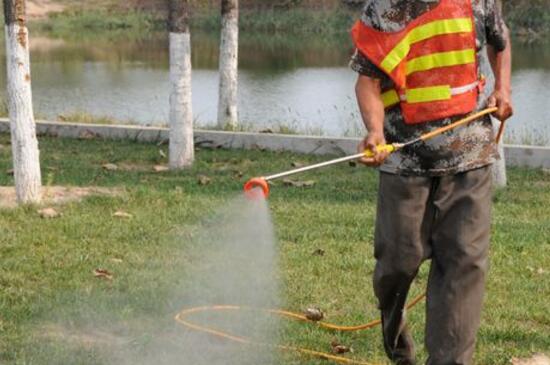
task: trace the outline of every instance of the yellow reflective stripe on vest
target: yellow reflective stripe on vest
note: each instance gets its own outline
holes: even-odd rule
[[[451,87],[448,85],[444,85],[442,86],[438,86],[408,89],[405,91],[406,95],[406,99],[407,103],[416,103],[437,101],[444,100],[448,100],[452,98]]]
[[[384,107],[386,108],[393,105],[397,104],[400,102],[400,98],[396,90],[395,89],[391,89],[391,90],[385,92],[381,95]]]
[[[454,19],[437,20],[417,27],[411,30],[394,48],[384,59],[381,64],[382,69],[389,73],[391,73],[406,57],[410,50],[410,46],[415,43],[440,35],[458,33],[469,32],[473,32],[473,26],[471,18],[458,18]]]
[[[395,89],[387,91],[382,94],[382,98],[385,109],[401,102],[415,103],[447,100],[451,99],[453,95],[458,95],[469,92],[477,88],[483,80],[483,75],[481,81],[477,81],[473,83],[453,88],[447,85],[412,89],[405,91],[405,94],[400,96]]]
[[[430,70],[436,68],[475,63],[476,54],[474,49],[467,49],[465,50],[453,51],[447,52],[435,53],[408,60],[406,66],[406,74],[409,75],[415,72]]]

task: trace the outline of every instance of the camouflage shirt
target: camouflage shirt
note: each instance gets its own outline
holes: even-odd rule
[[[384,172],[407,175],[437,176],[454,174],[485,166],[493,163],[499,157],[494,141],[491,118],[487,116],[465,127],[461,127],[426,142],[421,142],[392,154],[380,168]],[[438,0],[368,0],[361,19],[365,24],[378,30],[390,32],[399,31],[415,18],[438,5]],[[497,51],[501,51],[506,47],[505,28],[500,9],[495,0],[472,0],[476,27],[476,46],[480,74],[492,75],[486,51],[487,44],[493,46]],[[461,117],[456,117],[414,125],[405,125],[400,107],[394,107],[386,110],[385,119],[385,136],[388,143],[408,141],[437,128],[447,125]],[[394,82],[357,50],[350,63],[351,68],[360,74],[381,80],[381,86],[383,90],[391,88]],[[479,96],[477,109],[481,110],[485,107],[494,82],[489,78],[483,94]]]

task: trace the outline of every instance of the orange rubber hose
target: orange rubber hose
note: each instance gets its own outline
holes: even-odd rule
[[[381,320],[374,320],[366,324],[355,326],[345,326],[333,324],[325,322],[314,322],[308,319],[304,315],[288,311],[276,309],[257,309],[249,307],[221,305],[198,307],[182,310],[174,317],[178,323],[187,328],[238,343],[248,345],[255,345],[273,348],[283,351],[292,352],[296,352],[305,355],[330,360],[337,363],[355,365],[375,365],[364,360],[352,359],[327,353],[304,348],[284,345],[277,345],[258,342],[251,340],[250,338],[237,336],[212,328],[195,324],[185,319],[190,315],[201,312],[224,311],[240,311],[244,310],[251,311],[258,311],[304,322],[314,323],[320,327],[326,329],[344,332],[365,330],[376,326],[380,324]],[[408,310],[412,308],[425,298],[425,294],[422,294],[411,301],[406,307]]]

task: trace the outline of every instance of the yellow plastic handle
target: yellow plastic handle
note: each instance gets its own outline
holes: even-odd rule
[[[396,147],[392,144],[388,144],[390,145],[378,145],[375,149],[379,152],[384,152],[391,153],[395,151],[396,149]],[[365,150],[364,155],[365,157],[370,158],[374,157],[374,153],[370,150]]]

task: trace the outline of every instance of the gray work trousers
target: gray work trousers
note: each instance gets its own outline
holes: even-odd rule
[[[405,176],[381,173],[380,181],[375,238],[375,256],[377,261],[373,281],[381,312],[384,343],[387,354],[395,364],[415,364],[414,343],[407,329],[404,309],[411,284],[424,260],[431,259],[427,292],[425,342],[429,356],[427,365],[471,365],[480,318],[485,286],[485,276],[487,271],[492,199],[492,176],[490,166],[455,175],[438,177]]]

